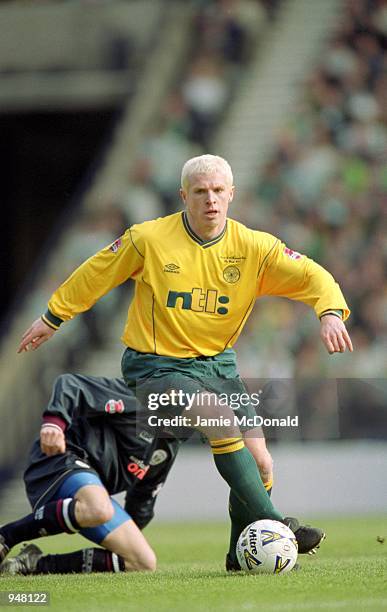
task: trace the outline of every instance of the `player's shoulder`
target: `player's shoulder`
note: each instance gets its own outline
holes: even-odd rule
[[[166,216],[160,217],[134,225],[127,229],[125,236],[129,246],[131,243],[143,258],[152,244],[154,249],[155,244],[165,241],[165,237],[175,230],[181,222],[181,213],[176,213]]]
[[[175,228],[181,224],[181,211],[173,214],[157,218],[137,224],[131,226],[128,231],[133,239],[140,240],[145,243],[149,240],[154,241],[159,236],[161,237]]]
[[[244,241],[250,243],[260,249],[269,250],[275,246],[275,244],[281,242],[278,238],[267,232],[248,227],[242,223],[232,218],[228,218],[228,223],[231,234],[237,236]]]
[[[180,221],[181,212],[177,212],[170,215],[159,217],[151,220],[145,221],[139,224],[134,224],[130,229],[140,235],[144,236],[153,235],[155,231],[163,231],[167,227],[175,225]]]

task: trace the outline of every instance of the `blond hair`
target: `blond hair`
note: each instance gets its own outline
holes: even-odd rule
[[[181,185],[182,189],[187,189],[191,176],[198,174],[210,174],[217,171],[222,172],[227,180],[232,186],[233,182],[233,176],[231,168],[228,162],[220,156],[208,154],[197,156],[190,159],[183,165],[181,176]]]

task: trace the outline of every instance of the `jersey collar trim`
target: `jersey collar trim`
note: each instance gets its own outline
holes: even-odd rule
[[[206,241],[201,239],[192,229],[189,224],[187,216],[184,210],[182,213],[182,219],[184,227],[190,238],[196,242],[204,248],[208,248],[219,242],[225,234],[227,229],[227,219],[225,225],[221,233],[217,236],[211,239]]]

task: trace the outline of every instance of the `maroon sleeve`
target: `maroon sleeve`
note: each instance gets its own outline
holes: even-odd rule
[[[58,426],[62,429],[63,432],[65,432],[67,427],[67,423],[61,418],[59,416],[53,415],[46,415],[42,417],[42,423],[43,425],[47,424],[52,424]]]

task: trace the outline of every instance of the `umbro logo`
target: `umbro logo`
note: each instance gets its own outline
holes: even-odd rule
[[[164,272],[166,272],[178,274],[180,273],[180,267],[177,265],[173,263],[169,263],[171,264],[166,264],[164,267]]]

